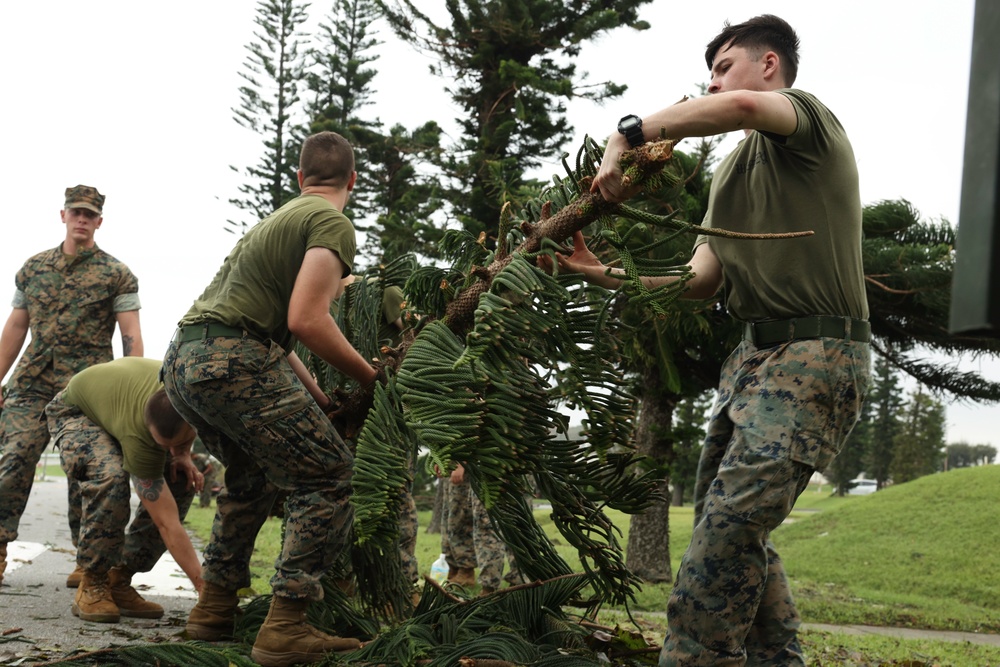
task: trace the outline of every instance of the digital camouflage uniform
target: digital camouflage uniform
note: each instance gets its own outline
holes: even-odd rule
[[[192,452],[192,460],[198,470],[203,476],[203,488],[199,496],[199,507],[206,508],[211,505],[212,493],[212,487],[214,483],[216,475],[216,467],[209,454],[202,452]]]
[[[450,568],[474,568],[480,565],[479,584],[483,589],[498,590],[503,579],[512,584],[520,583],[521,579],[513,559],[509,559],[511,566],[506,576],[503,576],[505,562],[510,556],[506,546],[495,531],[485,507],[466,480],[461,484],[453,484],[446,478],[441,478],[440,483],[446,485],[446,513],[444,517],[441,547]]]
[[[82,524],[78,539],[77,564],[87,572],[105,572],[118,565],[130,572],[147,572],[153,568],[166,549],[158,529],[141,502],[130,525],[130,475],[127,470],[121,442],[85,414],[83,410],[65,399],[66,390],[59,392],[46,408],[46,415],[53,438],[60,450],[62,466],[68,479],[75,482],[81,496],[81,508],[86,519]],[[171,481],[171,463],[166,451],[147,443],[146,447],[156,447],[163,460],[162,476],[176,503],[180,520],[184,521],[195,493],[184,475],[177,475],[176,481]],[[159,364],[153,360],[135,359],[141,362],[149,361],[157,373]],[[139,402],[145,404],[146,396]]]
[[[727,310],[744,324],[744,340],[722,367],[719,390],[699,463],[695,492],[695,526],[691,542],[683,557],[668,604],[668,632],[660,656],[660,667],[740,667],[744,665],[805,665],[796,635],[800,622],[781,561],[770,540],[770,533],[784,521],[814,472],[824,470],[840,450],[858,419],[869,386],[870,350],[866,339],[868,310],[861,253],[861,210],[856,159],[838,119],[812,95],[795,89],[781,89],[798,116],[794,133],[782,138],[751,130],[715,172],[704,225],[743,233],[813,231],[812,236],[756,243],[701,235],[695,244],[709,243],[722,268]],[[798,337],[798,322],[824,319],[840,332]],[[758,337],[757,331],[770,331],[769,337]],[[851,337],[856,326],[861,340]]]
[[[353,517],[350,501],[353,457],[329,420],[295,374],[286,358],[295,341],[287,328],[288,299],[307,248],[325,247],[335,251],[350,272],[355,252],[354,230],[350,221],[319,196],[299,196],[251,229],[237,244],[208,288],[184,317],[164,359],[164,385],[171,402],[188,423],[194,426],[208,451],[226,467],[225,487],[218,497],[211,539],[204,550],[203,579],[232,592],[250,585],[249,563],[257,534],[267,517],[279,490],[286,491],[284,540],[270,585],[278,598],[319,600],[323,595],[320,579],[347,544]],[[208,335],[208,324],[243,329],[243,334]],[[185,332],[204,332],[186,341]]]
[[[30,343],[20,358],[8,384],[0,425],[0,545],[17,539],[18,525],[29,496],[37,464],[50,436],[44,416],[44,407],[66,384],[74,374],[89,366],[112,360],[112,338],[116,323],[116,313],[139,310],[138,281],[126,265],[94,246],[71,257],[64,255],[61,245],[31,257],[17,273],[13,307],[27,309],[30,323]],[[70,508],[79,502],[70,486]]]

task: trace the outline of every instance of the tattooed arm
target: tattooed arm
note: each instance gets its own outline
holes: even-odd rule
[[[200,563],[189,536],[181,522],[176,502],[164,479],[143,479],[133,476],[133,482],[142,504],[153,520],[168,550],[178,564],[187,575],[195,587],[200,592],[203,584]]]
[[[135,356],[140,357],[144,355],[144,350],[138,310],[132,310],[115,313],[122,342],[123,356]]]

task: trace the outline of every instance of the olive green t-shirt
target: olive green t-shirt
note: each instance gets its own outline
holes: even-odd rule
[[[70,379],[63,396],[64,402],[77,407],[92,421],[117,440],[121,446],[125,471],[141,479],[162,479],[168,452],[155,442],[144,421],[143,414],[148,399],[162,387],[159,378],[161,361],[139,357],[123,357],[112,361],[88,367]]]
[[[808,315],[834,315],[867,319],[869,313],[864,283],[861,249],[861,207],[855,154],[843,128],[833,113],[809,93],[794,89],[778,90],[790,100],[797,114],[797,128],[788,138],[752,131],[715,171],[703,226],[752,233],[771,233],[813,230],[814,236],[783,240],[737,240],[699,236],[695,246],[707,241],[723,267],[726,307],[735,318],[746,321],[782,319]]]
[[[404,309],[405,301],[402,289],[397,286],[388,286],[382,292],[382,303],[380,324],[378,334],[378,345],[398,346],[402,340],[402,330],[394,324],[402,315]],[[352,283],[346,287],[343,297],[339,300],[333,301],[331,305],[331,314],[336,318],[339,313],[342,302],[348,304],[349,309],[354,307],[354,298],[356,294],[356,284]],[[348,315],[354,315],[353,311]]]
[[[318,195],[303,195],[286,204],[248,231],[235,246],[210,284],[178,324],[182,326],[207,321],[214,321],[248,331],[262,340],[272,339],[286,350],[291,350],[294,342],[287,325],[288,307],[293,287],[306,251],[315,247],[327,248],[336,253],[345,266],[344,276],[351,274],[356,248],[355,231],[349,219]]]

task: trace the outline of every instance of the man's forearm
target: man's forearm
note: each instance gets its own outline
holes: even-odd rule
[[[189,536],[181,523],[177,520],[158,527],[161,536],[170,554],[189,578],[196,589],[200,590],[202,579],[200,562]]]

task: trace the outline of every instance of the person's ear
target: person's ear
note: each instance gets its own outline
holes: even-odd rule
[[[768,51],[762,56],[761,60],[764,68],[763,75],[765,79],[771,79],[779,75],[781,61],[777,53],[773,51]]]

